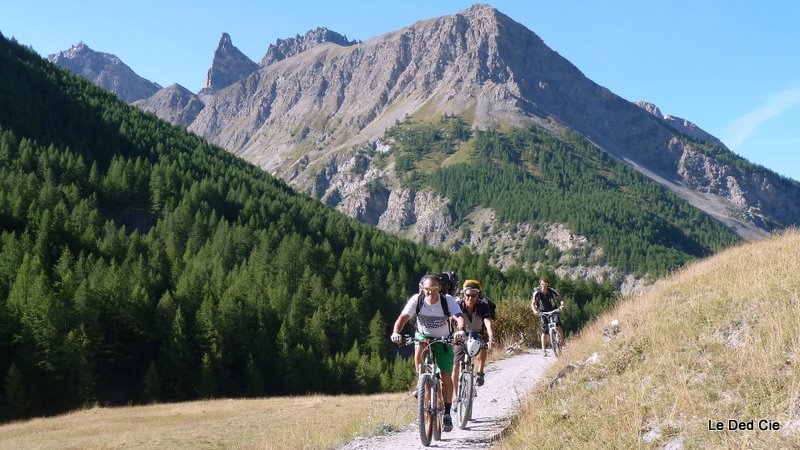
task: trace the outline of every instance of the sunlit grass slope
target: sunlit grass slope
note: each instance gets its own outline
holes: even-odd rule
[[[0,426],[0,449],[99,449],[122,448],[149,449],[327,449],[334,448],[358,436],[367,436],[406,427],[413,419],[413,400],[409,395],[396,393],[359,396],[308,396],[253,399],[227,399],[113,408],[93,408],[53,417],[28,420]]]
[[[568,349],[550,373],[549,381],[570,363],[576,367],[551,388],[545,383],[539,387],[499,447],[505,449],[528,448],[685,448],[800,448],[800,231],[793,230],[767,240],[744,244],[690,265],[654,285],[647,293],[626,299],[570,340]],[[604,337],[604,330],[613,319],[618,319],[620,334]]]

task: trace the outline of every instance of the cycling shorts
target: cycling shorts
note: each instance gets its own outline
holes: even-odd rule
[[[432,350],[437,367],[437,372],[452,373],[454,360],[454,353],[453,348],[451,345],[438,342],[430,346]],[[416,333],[415,337],[417,340],[429,337],[421,333]],[[420,345],[420,343],[415,343],[415,348]]]
[[[548,334],[549,330],[548,329],[548,319],[543,316],[540,316],[541,322],[541,333],[544,334]],[[561,322],[560,315],[555,323],[560,327],[561,326]]]

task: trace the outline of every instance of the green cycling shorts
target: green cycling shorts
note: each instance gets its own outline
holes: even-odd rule
[[[454,362],[454,351],[452,346],[438,342],[431,345],[434,357],[437,367],[437,372],[452,373]],[[428,336],[422,333],[416,333],[414,337],[418,340],[426,339]],[[415,343],[415,348],[420,345],[419,343]]]

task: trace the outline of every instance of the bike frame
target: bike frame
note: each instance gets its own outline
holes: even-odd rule
[[[562,342],[557,328],[558,316],[561,311],[560,307],[550,312],[541,312],[542,316],[548,320],[548,331],[550,342],[550,346],[553,351],[555,356],[559,356],[561,352],[563,343]]]
[[[419,433],[421,442],[424,446],[430,445],[431,440],[440,440],[443,424],[444,404],[440,374],[436,371],[437,366],[432,345],[436,343],[452,344],[452,337],[417,339],[412,336],[405,336],[406,345],[416,343],[423,347],[423,360],[418,369],[419,373],[417,388]]]
[[[468,422],[472,417],[473,400],[475,395],[474,376],[474,364],[470,355],[465,349],[463,359],[459,361],[460,367],[460,371],[457,390],[458,394],[456,400],[458,403],[457,408],[457,424],[460,429],[465,429]],[[481,343],[481,348],[485,350],[488,346],[485,343]]]

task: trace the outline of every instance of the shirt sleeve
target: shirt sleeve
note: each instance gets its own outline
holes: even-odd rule
[[[454,316],[458,314],[463,314],[463,313],[458,303],[454,297],[449,295],[446,295],[446,300],[448,303],[448,309],[450,313],[451,316]]]
[[[418,294],[411,296],[402,310],[401,315],[406,314],[404,315],[413,316],[416,314],[416,308],[419,295]]]

